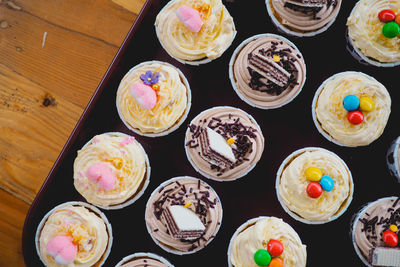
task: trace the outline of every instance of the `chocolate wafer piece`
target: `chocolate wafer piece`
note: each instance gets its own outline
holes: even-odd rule
[[[177,239],[181,239],[190,240],[200,238],[203,234],[205,230],[205,227],[195,212],[190,209],[180,205],[172,205],[163,210],[163,215],[167,224],[168,229],[173,238]]]
[[[398,267],[400,267],[400,249],[398,248],[380,247],[373,249],[371,262],[373,266]]]
[[[257,53],[258,54],[249,54],[249,67],[272,82],[281,87],[287,86],[291,74],[270,58]]]
[[[327,4],[327,0],[287,0],[286,2],[291,4],[303,7],[322,7],[326,5]]]

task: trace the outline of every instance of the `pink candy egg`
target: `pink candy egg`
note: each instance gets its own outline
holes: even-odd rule
[[[47,244],[46,247],[47,251],[55,260],[58,264],[64,265],[69,264],[73,262],[77,254],[77,247],[73,242],[73,241],[72,237],[68,236],[56,236],[50,240]]]
[[[116,176],[113,172],[111,168],[105,163],[97,163],[90,166],[87,171],[86,174],[89,180],[95,183],[100,187],[105,190],[110,190],[114,188],[117,180]]]
[[[184,25],[191,31],[195,33],[199,32],[203,24],[203,21],[201,20],[200,13],[196,10],[188,6],[183,5],[178,8],[176,12],[177,17],[181,20]]]
[[[145,109],[151,109],[155,106],[157,101],[157,97],[156,93],[152,88],[151,86],[138,82],[131,86],[130,91],[132,95],[136,100],[139,104],[139,105]]]

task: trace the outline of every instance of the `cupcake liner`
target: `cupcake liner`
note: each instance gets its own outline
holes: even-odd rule
[[[246,45],[250,42],[261,37],[271,36],[272,37],[278,38],[289,44],[291,46],[295,48],[300,55],[304,58],[300,51],[295,44],[286,38],[282,36],[270,33],[263,34],[258,34],[250,37],[243,41],[234,51],[229,63],[229,76],[231,84],[234,90],[241,100],[245,102],[250,106],[266,110],[271,109],[276,109],[288,104],[294,100],[299,94],[302,90],[306,81],[306,64],[305,66],[304,81],[298,92],[294,96],[283,103],[277,106],[271,107],[264,107],[256,104],[251,101],[244,95],[239,91],[236,85],[233,72],[233,66],[238,54],[242,49]]]
[[[162,189],[162,188],[171,183],[182,179],[199,180],[205,185],[210,187],[210,189],[215,195],[221,207],[221,223],[218,225],[214,234],[214,237],[209,239],[207,243],[202,247],[199,247],[191,251],[182,251],[171,249],[172,248],[166,246],[160,242],[151,234],[151,230],[148,225],[146,221],[145,222],[147,231],[155,243],[164,250],[170,253],[177,255],[185,255],[192,254],[204,248],[214,239],[218,232],[222,224],[223,212],[222,202],[221,201],[218,195],[214,189],[209,185],[203,181],[201,179],[189,176],[178,176],[167,180],[162,183],[153,191],[148,200],[145,210],[147,210],[147,208],[156,193]],[[146,220],[146,215],[145,218]]]
[[[324,32],[333,24],[336,19],[339,12],[338,12],[332,20],[323,27],[315,31],[304,33],[297,32],[290,29],[282,25],[274,15],[270,4],[270,0],[265,0],[268,14],[272,21],[275,26],[280,32],[285,34],[297,37],[311,37],[319,34]]]
[[[151,169],[149,160],[148,156],[146,152],[140,143],[135,139],[134,140],[134,141],[140,148],[143,152],[145,156],[146,166],[147,166],[146,171],[146,175],[144,183],[141,187],[143,187],[138,191],[137,191],[135,195],[124,202],[123,203],[110,206],[103,206],[95,204],[89,203],[96,206],[102,209],[108,210],[112,210],[121,209],[128,206],[132,204],[141,197],[148,186],[150,179]],[[119,132],[105,132],[107,133],[103,133],[111,136],[130,137],[129,135]],[[82,149],[86,147],[90,144],[93,139],[92,137],[82,148]]]
[[[49,216],[55,211],[65,206],[69,205],[78,206],[82,206],[88,209],[93,212],[97,215],[104,221],[109,238],[107,247],[100,261],[99,267],[103,265],[107,259],[110,253],[113,240],[112,228],[110,223],[104,213],[102,213],[99,209],[92,205],[84,202],[76,201],[69,201],[58,205],[48,212],[47,212],[38,225],[37,230],[35,236],[35,241],[36,251],[40,259],[44,265],[46,265],[40,253],[39,246],[39,241],[41,232]]]
[[[383,63],[371,58],[366,56],[355,46],[353,41],[348,34],[348,29],[346,25],[346,36],[348,49],[350,53],[354,58],[362,64],[370,66],[383,67],[394,67],[400,65],[400,60],[399,62],[387,63]],[[349,17],[352,16],[357,6],[361,1],[358,1],[353,8],[349,16]]]
[[[146,257],[150,258],[155,259],[165,264],[169,267],[174,267],[174,265],[173,265],[164,258],[160,256],[153,253],[149,253],[139,252],[127,256],[125,257],[120,261],[119,261],[115,267],[119,267],[123,264],[127,263],[136,258]]]
[[[118,114],[121,120],[128,129],[139,135],[149,137],[156,137],[165,136],[174,131],[177,130],[187,117],[188,114],[191,107],[191,103],[192,99],[191,91],[189,83],[187,79],[181,70],[173,65],[166,62],[159,61],[155,60],[143,62],[137,65],[132,68],[126,73],[124,77],[132,72],[141,66],[149,64],[156,63],[172,67],[179,73],[179,75],[187,90],[187,95],[188,101],[187,106],[185,111],[179,120],[175,122],[173,126],[166,130],[162,132],[158,133],[143,133],[138,129],[134,128],[128,124],[122,116],[117,101],[116,102],[116,106]],[[119,85],[118,90],[121,89]]]
[[[400,176],[399,161],[398,154],[400,143],[400,136],[399,136],[392,142],[387,153],[386,158],[388,167],[391,174],[392,175],[396,178],[400,184]]]
[[[186,131],[185,135],[184,144],[185,152],[188,160],[192,166],[198,173],[207,178],[216,181],[220,182],[233,181],[243,177],[249,173],[250,171],[254,169],[258,162],[257,162],[252,165],[242,174],[236,177],[231,178],[227,178],[221,179],[217,177],[214,177],[200,170],[192,160],[189,154],[188,149],[188,148],[185,141],[188,134],[190,134],[190,130],[189,127]],[[241,109],[230,106],[219,106],[211,108],[205,110],[200,113],[194,118],[193,118],[191,122],[203,114],[212,110],[228,108],[231,108],[239,110],[247,115],[252,121],[257,128],[261,133],[262,134],[261,128],[254,118],[249,114]]]
[[[346,74],[356,74],[363,75],[368,78],[378,82],[375,78],[366,74],[361,72],[351,71],[346,71],[344,72],[336,73],[325,80],[318,88],[315,94],[313,99],[311,108],[313,121],[317,129],[322,135],[324,137],[329,141],[337,145],[345,147],[358,147],[356,146],[352,146],[345,144],[342,143],[335,139],[326,132],[322,127],[318,121],[316,117],[316,104],[319,96],[321,92],[324,88],[327,82],[328,82],[332,79],[338,76]]]
[[[207,58],[203,59],[194,61],[185,60],[178,58],[174,56],[166,49],[164,45],[160,40],[159,34],[157,30],[156,24],[154,24],[155,28],[155,31],[160,44],[164,50],[165,51],[166,51],[168,55],[177,61],[183,64],[191,65],[193,66],[197,66],[208,63],[214,60],[216,59],[213,59]],[[235,25],[233,22],[234,33],[233,37],[229,45],[228,45],[226,49],[223,53],[230,47],[237,33],[235,26]],[[170,5],[172,5],[174,1],[169,1],[169,3],[162,8],[159,13],[163,12],[165,10],[163,9],[167,9]]]
[[[378,203],[381,201],[389,200],[393,199],[397,199],[397,197],[392,196],[394,197],[385,197],[372,202],[367,203],[363,205],[359,211],[353,216],[350,227],[350,233],[353,245],[356,252],[356,253],[364,264],[369,267],[373,267],[363,255],[359,248],[358,247],[355,240],[355,230],[357,223],[356,223],[369,207]]]
[[[354,191],[354,184],[351,172],[347,165],[339,156],[332,152],[323,148],[317,147],[306,147],[301,149],[300,149],[293,152],[288,156],[285,159],[281,164],[279,168],[277,173],[275,187],[278,200],[282,207],[285,211],[287,213],[293,218],[303,223],[313,225],[324,224],[335,220],[345,213],[349,206],[352,200]],[[294,157],[307,151],[311,151],[313,150],[321,150],[339,158],[346,168],[349,174],[351,183],[350,194],[346,200],[346,203],[343,209],[337,214],[333,216],[328,220],[320,221],[311,221],[304,218],[292,211],[286,206],[281,197],[279,193],[279,184],[283,170],[292,160]]]

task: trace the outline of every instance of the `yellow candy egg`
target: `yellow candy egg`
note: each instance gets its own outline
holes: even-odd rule
[[[360,100],[360,109],[363,111],[369,112],[373,110],[374,110],[375,105],[372,99],[368,97],[361,97]]]
[[[231,138],[230,137],[227,141],[227,144],[231,146],[232,145],[235,143],[235,139]]]
[[[390,225],[390,228],[389,228],[391,231],[396,233],[398,231],[398,227],[395,225]]]
[[[305,170],[306,179],[308,180],[317,182],[320,181],[320,180],[322,176],[322,172],[319,168],[314,167],[310,167]]]

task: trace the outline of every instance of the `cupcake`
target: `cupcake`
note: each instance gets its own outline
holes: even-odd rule
[[[121,119],[126,127],[138,134],[150,137],[163,136],[177,129],[185,120],[191,105],[191,93],[189,83],[181,71],[175,67],[167,63],[158,61],[148,61],[135,66],[124,76],[118,88],[116,100],[117,111]]]
[[[116,209],[125,207],[133,203],[142,195],[148,184],[150,179],[150,164],[146,153],[141,145],[134,137],[118,132],[111,132],[94,136],[79,152],[74,162],[74,185],[77,191],[90,203],[104,209]]]
[[[256,163],[260,160],[264,147],[264,138],[259,126],[252,116],[237,108],[226,106],[219,106],[203,111],[192,120],[186,132],[185,141],[185,149],[188,160],[199,173],[208,178],[219,181],[228,181],[237,179],[244,176],[255,167]]]
[[[343,160],[334,153],[322,148],[312,147],[307,147],[294,152],[283,161],[277,173],[276,184],[276,191],[279,202],[287,213],[295,219],[304,223],[311,224],[323,224],[335,220],[345,212],[351,202],[353,194],[353,184],[352,175],[349,169]]]
[[[161,184],[151,195],[146,205],[145,216],[146,226],[148,231],[155,243],[168,252],[180,255],[195,253],[205,247],[216,235],[221,225],[223,213],[220,199],[214,190],[204,182],[198,179],[185,176],[170,179]]]
[[[285,38],[281,36],[273,34],[260,34],[251,37],[242,42],[235,50],[229,64],[229,76],[234,89],[241,99],[250,105],[256,107],[263,109],[271,109],[280,107],[292,101],[300,92],[306,80],[306,68],[303,56],[294,44]]]
[[[104,214],[95,207],[83,202],[68,202],[57,206],[47,213],[39,224],[35,237],[36,249],[41,261],[47,266],[102,266],[106,260],[110,252],[112,241],[112,231],[111,226]]]
[[[399,150],[400,142],[400,137],[399,135],[392,143],[388,151],[387,156],[387,164],[390,172],[392,176],[396,177],[399,182],[400,182],[400,160],[399,162],[400,154],[400,148]]]
[[[228,266],[233,267],[283,266],[288,267],[305,267],[307,255],[306,248],[302,243],[298,235],[292,227],[281,219],[274,217],[259,217],[250,220],[240,226],[236,231],[232,237],[228,249]]]
[[[165,259],[155,254],[151,253],[135,253],[133,254],[123,258],[115,267],[172,267],[174,266]]]
[[[398,242],[399,234],[398,228],[400,227],[400,197],[385,197],[377,200],[368,204],[361,209],[355,217],[352,225],[351,234],[354,247],[357,254],[366,266],[400,266],[400,246]]]
[[[362,62],[381,67],[392,67],[400,64],[400,25],[400,1],[394,0],[360,0],[356,4],[347,20],[347,37],[350,45],[354,50],[353,55]]]
[[[224,52],[231,44],[236,34],[235,26],[233,20],[225,6],[223,5],[221,0],[171,0],[160,12],[156,17],[155,26],[157,36],[161,44],[170,56],[182,63],[193,65],[197,65],[209,62],[221,56]]]
[[[342,0],[266,0],[267,10],[270,17],[279,30],[287,34],[299,37],[307,37],[316,35],[327,30],[335,20],[341,5]]]
[[[312,114],[314,122],[319,132],[328,140],[338,145],[352,147],[368,145],[378,138],[383,132],[388,120],[391,109],[391,99],[389,94],[384,85],[383,85],[372,77],[360,72],[347,71],[333,75],[322,83],[315,94],[312,105]]]

